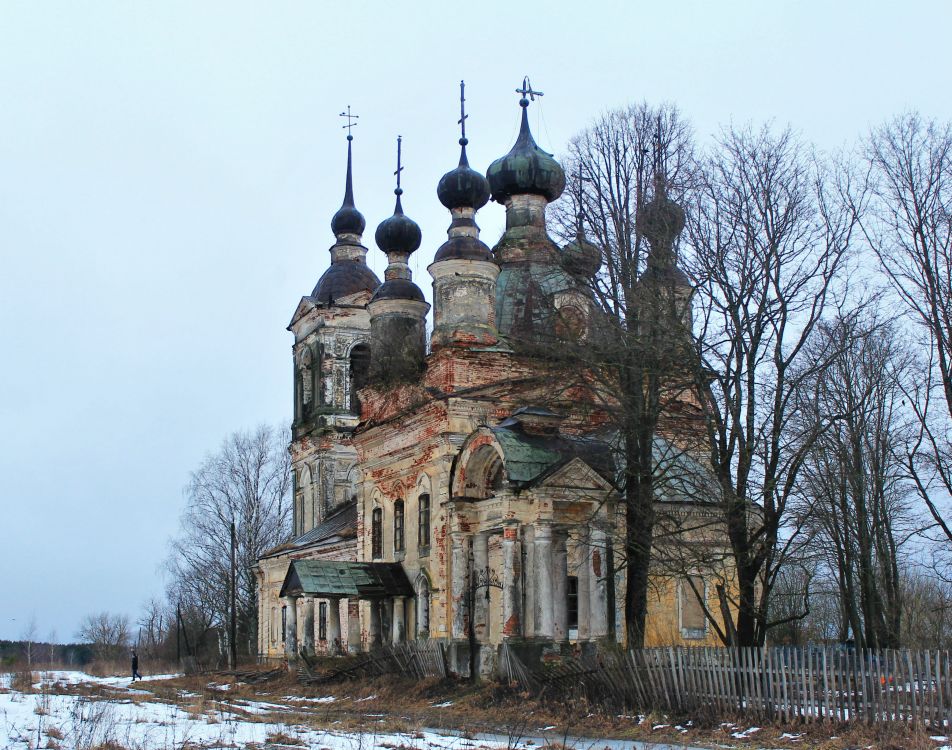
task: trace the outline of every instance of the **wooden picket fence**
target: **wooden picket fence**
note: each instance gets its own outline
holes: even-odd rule
[[[939,729],[952,724],[952,665],[948,651],[883,650],[846,650],[834,647],[707,648],[654,648],[625,652],[603,651],[587,659],[563,659],[531,671],[504,645],[500,661],[502,677],[552,697],[578,693],[595,702],[647,712],[657,710],[675,714],[807,722],[910,722]]]

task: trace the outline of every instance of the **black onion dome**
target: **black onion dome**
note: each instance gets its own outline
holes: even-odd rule
[[[528,101],[524,99],[519,101],[523,109],[520,131],[517,140],[509,153],[493,162],[487,172],[487,178],[491,189],[493,201],[502,202],[514,194],[536,194],[544,196],[549,202],[556,200],[563,192],[565,185],[565,174],[560,164],[549,154],[537,146],[529,128],[527,114]]]
[[[424,301],[424,295],[418,286],[409,279],[395,278],[386,281],[377,288],[370,302],[379,300],[392,299]]]
[[[331,228],[335,235],[346,234],[361,235],[366,225],[365,217],[356,209],[354,202],[352,180],[352,161],[351,146],[352,136],[348,136],[348,147],[347,166],[345,184],[345,196],[341,207],[334,215],[331,222]]]
[[[334,215],[331,222],[331,228],[335,235],[346,234],[362,235],[366,225],[365,217],[352,205],[348,207],[345,203]]]
[[[600,249],[580,234],[575,241],[567,244],[562,251],[562,266],[571,274],[588,278],[594,277],[602,266],[602,257]]]
[[[379,248],[385,252],[392,252],[411,253],[420,247],[422,240],[422,234],[419,226],[411,219],[404,215],[399,195],[398,193],[394,214],[379,224],[375,233],[375,241]]]
[[[651,201],[645,205],[639,213],[637,220],[637,228],[653,245],[659,243],[672,243],[684,228],[686,219],[684,210],[678,203],[668,198],[663,186],[660,182]]]
[[[453,236],[436,251],[434,262],[454,259],[488,261],[493,261],[492,252],[488,246],[477,238],[469,236]]]
[[[488,181],[482,174],[470,168],[466,153],[467,139],[461,138],[460,142],[462,149],[458,167],[445,174],[440,180],[437,187],[437,194],[440,201],[446,208],[450,209],[467,207],[477,210],[486,205],[490,196],[490,190]]]
[[[335,301],[347,296],[363,291],[372,292],[379,287],[380,281],[371,269],[364,263],[354,260],[339,260],[331,265],[320,278],[310,296],[322,304],[331,304]]]

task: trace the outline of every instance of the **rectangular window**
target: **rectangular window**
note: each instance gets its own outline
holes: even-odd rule
[[[578,578],[570,575],[567,579],[567,604],[568,626],[570,630],[578,628]]]
[[[318,639],[321,641],[327,641],[327,621],[328,607],[327,602],[319,602],[319,609],[318,632]]]
[[[420,494],[418,502],[419,511],[418,518],[418,546],[421,551],[428,549],[430,542],[430,496],[427,494]]]
[[[399,553],[404,552],[404,504],[403,500],[397,500],[394,505],[394,552]]]
[[[285,642],[285,636],[287,628],[287,607],[282,605],[281,612],[281,639],[282,643]]]
[[[373,559],[378,559],[382,557],[382,508],[375,508],[372,512],[371,543],[372,550],[371,551]]]
[[[703,608],[694,589],[702,597],[706,596],[705,582],[701,576],[691,575],[680,583],[680,625],[683,638],[700,639],[706,636],[706,619]]]

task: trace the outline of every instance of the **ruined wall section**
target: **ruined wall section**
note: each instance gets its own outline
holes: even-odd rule
[[[295,408],[290,448],[294,485],[294,537],[300,536],[319,524],[335,508],[355,495],[357,481],[354,476],[357,454],[350,438],[359,420],[357,393],[366,375],[358,370],[367,360],[359,356],[362,350],[369,351],[370,323],[366,306],[367,292],[348,301],[329,306],[316,305],[307,298],[303,299],[289,328],[296,337],[293,347]]]

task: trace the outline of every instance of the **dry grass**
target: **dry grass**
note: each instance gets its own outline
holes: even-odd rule
[[[298,738],[281,731],[269,733],[265,740],[265,744],[280,745],[304,745],[305,743]]]

